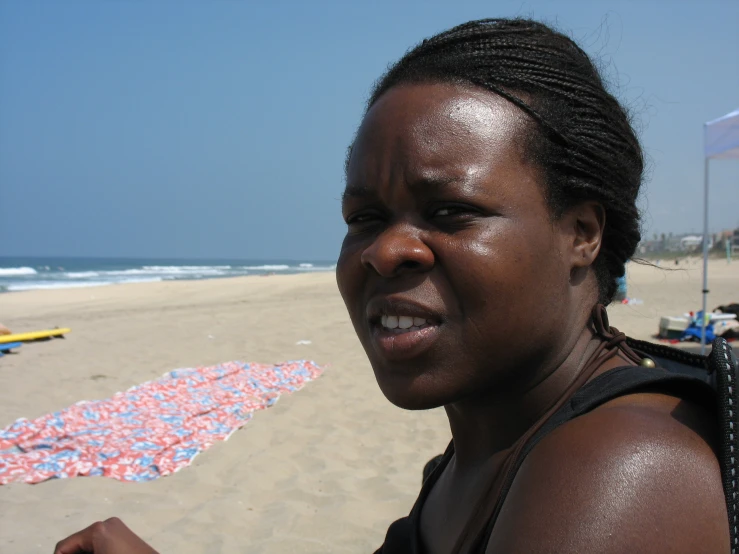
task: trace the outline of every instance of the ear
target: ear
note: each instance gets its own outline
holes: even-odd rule
[[[564,226],[563,230],[568,244],[565,245],[565,250],[569,255],[572,270],[589,267],[593,264],[600,250],[605,223],[605,211],[601,203],[589,201],[578,204],[569,209],[562,217],[560,223]]]

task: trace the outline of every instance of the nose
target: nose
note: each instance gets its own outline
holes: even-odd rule
[[[361,259],[363,266],[376,272],[382,277],[391,278],[406,273],[429,271],[434,265],[434,253],[407,224],[397,224],[387,228],[362,252]]]

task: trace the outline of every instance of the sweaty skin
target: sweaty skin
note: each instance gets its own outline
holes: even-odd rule
[[[598,342],[586,325],[599,293],[591,266],[599,252],[605,220],[603,207],[591,202],[576,206],[554,221],[547,206],[541,172],[524,155],[525,138],[534,126],[523,113],[503,99],[484,90],[454,84],[424,83],[399,85],[385,93],[368,112],[360,128],[349,159],[343,213],[348,227],[337,269],[337,281],[357,333],[371,361],[380,388],[390,401],[408,410],[446,406],[456,453],[430,494],[421,514],[421,537],[428,553],[450,553],[480,496],[480,490],[499,470],[502,450],[512,444],[562,395]],[[516,477],[487,552],[718,552],[728,550],[728,532],[718,464],[709,433],[711,415],[669,396],[641,394],[616,400],[560,428],[536,447]],[[381,316],[405,314],[424,317],[428,326],[404,332],[384,329]],[[601,366],[595,375],[630,362],[618,357]]]

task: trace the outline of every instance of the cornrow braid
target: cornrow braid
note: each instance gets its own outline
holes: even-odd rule
[[[465,83],[484,88],[506,99],[528,114],[540,129],[528,136],[527,153],[544,170],[547,199],[554,218],[559,217],[568,209],[583,201],[597,201],[605,208],[606,220],[601,249],[594,266],[599,288],[599,301],[605,304],[611,303],[617,288],[617,278],[623,276],[626,262],[633,254],[640,239],[639,214],[636,203],[642,179],[644,162],[641,147],[624,109],[606,89],[599,73],[586,53],[569,38],[539,22],[519,18],[515,19],[487,19],[468,22],[424,40],[395,63],[375,85],[367,105],[368,111],[386,91],[399,84],[432,81]]]

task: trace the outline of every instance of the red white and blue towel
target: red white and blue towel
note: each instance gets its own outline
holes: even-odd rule
[[[190,464],[195,456],[218,441],[225,440],[248,421],[254,412],[272,406],[282,394],[294,392],[321,375],[323,369],[308,360],[274,365],[231,362],[211,367],[175,370],[156,380],[139,385],[104,400],[80,402],[63,410],[32,420],[22,418],[0,431],[0,485],[16,482],[37,483],[48,479],[72,477],[82,475],[111,477],[123,481],[147,481],[173,473]]]

